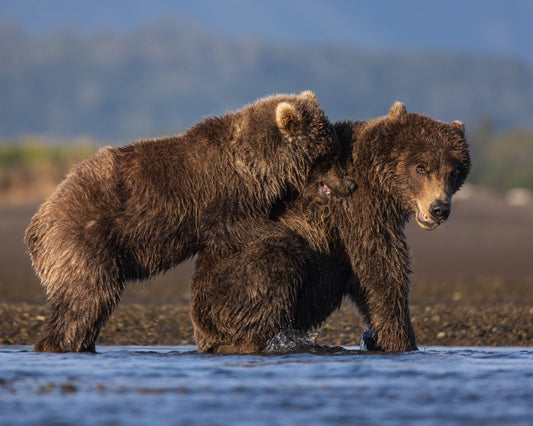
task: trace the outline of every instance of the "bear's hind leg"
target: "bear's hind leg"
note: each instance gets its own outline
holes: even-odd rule
[[[305,265],[309,255],[309,250],[296,234],[283,234],[261,239],[229,257],[219,258],[206,250],[201,253],[197,261],[197,270],[192,282],[192,317],[195,330],[195,338],[200,352],[218,351],[220,347],[229,345],[238,348],[238,353],[252,353],[262,351],[273,336],[291,326],[294,321],[296,303],[305,278]]]
[[[35,351],[42,352],[95,352],[95,343],[101,328],[107,321],[119,301],[124,285],[122,281],[105,276],[95,277],[68,282],[57,282],[47,286],[48,294],[48,317],[45,323],[41,337],[35,346]]]

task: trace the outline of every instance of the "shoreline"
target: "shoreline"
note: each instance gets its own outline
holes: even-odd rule
[[[419,347],[430,346],[464,346],[493,347],[502,346],[533,347],[533,307],[509,302],[487,306],[478,306],[441,304],[427,305],[412,304],[411,309],[412,320]],[[145,304],[133,303],[119,307],[108,324],[104,327],[96,345],[131,345],[146,346],[169,345],[194,345],[193,329],[188,303],[166,304]],[[45,307],[37,304],[2,302],[0,306],[0,345],[34,345],[45,318]],[[362,320],[355,307],[345,301],[339,310],[333,313],[327,321],[317,331],[319,344],[331,346],[357,346],[364,328]]]

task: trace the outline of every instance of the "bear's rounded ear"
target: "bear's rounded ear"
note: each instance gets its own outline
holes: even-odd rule
[[[300,118],[297,109],[291,104],[287,102],[281,102],[277,105],[276,112],[276,122],[279,128],[284,131],[288,133],[293,133],[297,125]]]
[[[389,111],[389,117],[393,120],[395,120],[400,121],[407,113],[406,107],[403,103],[396,101],[392,106]]]
[[[451,124],[458,129],[464,134],[465,132],[465,127],[463,122],[458,120],[456,120],[451,123]]]
[[[308,90],[301,92],[299,95],[300,98],[303,98],[312,101],[318,105],[319,104],[318,99],[315,94],[315,93],[309,90]]]

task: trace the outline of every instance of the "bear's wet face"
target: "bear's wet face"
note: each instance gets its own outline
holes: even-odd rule
[[[312,199],[320,204],[325,204],[335,197],[340,198],[344,198],[350,195],[357,189],[357,185],[355,181],[346,175],[345,169],[335,155],[324,157],[318,160],[314,165],[309,177],[306,192]]]
[[[434,230],[449,219],[451,211],[451,205],[452,195],[457,191],[464,181],[468,172],[470,165],[468,153],[465,154],[466,144],[460,145],[461,149],[454,150],[450,148],[449,141],[443,139],[439,145],[431,144],[436,149],[423,151],[419,150],[411,157],[407,156],[403,158],[399,165],[401,176],[408,176],[404,183],[407,194],[407,208],[415,218],[419,226],[426,230]]]
[[[391,110],[389,119],[391,124],[392,134],[396,144],[391,153],[392,157],[397,159],[393,186],[395,192],[399,195],[403,207],[410,215],[414,216],[419,226],[426,230],[433,230],[446,221],[450,216],[452,195],[459,189],[465,180],[470,170],[470,158],[467,144],[464,135],[464,126],[462,122],[445,123],[423,116],[406,112],[402,104],[395,104]]]
[[[318,184],[318,194],[320,198],[325,201],[329,201],[333,195],[340,198],[344,198],[351,194],[357,189],[357,185],[354,180],[347,177],[343,177],[343,178],[332,180],[328,183],[325,181],[320,181]]]

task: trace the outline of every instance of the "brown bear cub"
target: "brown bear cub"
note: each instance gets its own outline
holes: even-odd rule
[[[408,304],[410,261],[404,229],[409,217],[414,217],[422,228],[431,230],[447,220],[451,210],[451,198],[465,180],[470,168],[470,159],[462,122],[445,123],[414,113],[407,113],[404,104],[395,103],[388,116],[366,122],[342,122],[334,125],[340,142],[346,172],[358,185],[352,195],[337,197],[331,192],[329,202],[325,204],[317,194],[313,174],[303,195],[289,202],[280,210],[278,221],[265,232],[258,230],[259,239],[253,240],[236,253],[222,258],[207,249],[200,253],[192,286],[192,314],[198,348],[202,352],[214,352],[228,349],[243,353],[261,351],[276,334],[285,330],[307,332],[319,327],[347,296],[358,308],[368,327],[361,342],[367,349],[391,352],[417,350]]]
[[[207,119],[178,136],[139,142],[118,148],[104,148],[93,157],[74,168],[34,216],[26,232],[25,238],[34,267],[47,291],[49,313],[42,336],[34,349],[38,351],[62,352],[93,351],[101,327],[109,318],[127,281],[144,279],[169,269],[195,254],[204,247],[221,256],[233,247],[240,238],[267,221],[276,202],[291,192],[302,188],[313,163],[319,158],[330,156],[338,144],[332,127],[312,92],[304,92],[299,95],[279,95],[262,99],[234,113]],[[328,187],[341,191],[342,175],[337,182],[327,182]]]

